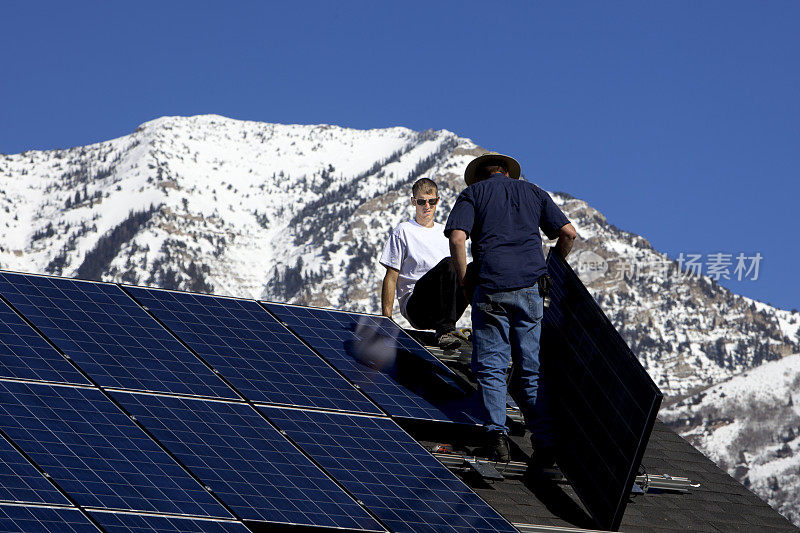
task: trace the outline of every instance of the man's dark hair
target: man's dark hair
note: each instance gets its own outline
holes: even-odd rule
[[[500,160],[489,160],[479,166],[476,172],[476,176],[479,180],[483,180],[495,173],[501,173],[505,174],[508,173],[505,163]]]
[[[415,198],[419,193],[429,193],[438,194],[438,188],[435,182],[428,178],[421,178],[414,183],[412,187],[412,194]]]

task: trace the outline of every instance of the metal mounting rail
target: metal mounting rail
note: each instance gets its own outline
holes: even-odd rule
[[[523,476],[527,471],[528,467],[526,462],[511,461],[507,463],[491,461],[481,458],[470,456],[464,456],[456,454],[433,453],[434,457],[440,461],[443,465],[452,470],[463,470],[472,469],[471,464],[488,464],[505,477]],[[672,476],[665,474],[646,474],[636,476],[635,481],[645,492],[652,489],[676,492],[686,493],[692,488],[696,488],[701,485],[692,483],[688,478]],[[566,477],[556,468],[544,470],[543,474],[558,483],[568,483]]]
[[[588,529],[554,526],[530,524],[518,523],[513,523],[511,524],[521,532],[519,533],[604,533],[604,530],[592,530]]]

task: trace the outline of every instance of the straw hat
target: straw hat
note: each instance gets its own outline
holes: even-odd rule
[[[506,167],[511,178],[515,179],[519,179],[521,174],[520,164],[512,157],[494,152],[487,152],[476,158],[471,161],[466,168],[463,176],[468,187],[477,181],[476,174],[479,167],[492,161],[496,161]]]

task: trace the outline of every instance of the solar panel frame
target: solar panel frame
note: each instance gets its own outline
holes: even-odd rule
[[[68,360],[52,346],[5,302],[0,299],[0,378],[14,378],[22,380],[69,383],[86,385],[91,384]]]
[[[124,286],[123,289],[139,302],[179,339],[223,376],[247,399],[254,402],[269,403],[378,414],[383,412],[323,359],[316,354],[260,305],[256,301],[146,288]]]
[[[478,425],[482,423],[475,407],[477,395],[463,389],[458,377],[390,319],[386,317],[318,308],[296,306],[262,301],[262,305],[295,334],[356,385],[370,398],[392,417]],[[412,382],[402,383],[394,376],[381,369],[383,353],[391,353],[387,359],[390,369],[393,362],[411,362],[413,379],[423,378],[437,386],[427,386],[427,391],[421,389],[413,390],[407,387],[419,385]],[[447,393],[442,400],[425,398],[422,392]],[[366,355],[360,358],[365,362],[358,362],[357,356],[363,345]],[[392,354],[398,355],[395,361]]]
[[[108,533],[247,533],[251,531],[241,522],[228,520],[228,521],[170,516],[149,515],[130,513],[93,511],[87,513]]]
[[[383,531],[382,527],[348,495],[282,435],[255,409],[248,404],[119,392],[111,395],[131,413],[166,447],[241,518],[245,520],[369,531]]]
[[[600,528],[614,530],[618,529],[663,396],[658,388],[566,261],[555,253],[550,253],[547,260],[548,272],[553,281],[550,293],[550,305],[544,314],[541,341],[542,379],[548,380],[547,389],[550,393],[558,465]]]
[[[273,407],[258,407],[298,446],[309,454],[332,476],[362,502],[393,531],[458,533],[490,531],[517,532],[515,528],[473,492],[406,433],[391,419],[367,416]]]
[[[46,473],[80,506],[161,513],[231,518],[231,514],[120,409],[98,389],[61,385],[0,381],[0,429]]]
[[[167,331],[119,287],[112,284],[51,277],[0,272],[0,294],[89,376],[102,387],[215,397],[236,398],[235,393],[201,361]]]
[[[94,524],[77,508],[63,507],[31,506],[7,505],[0,504],[0,531],[7,533],[51,532],[56,533],[84,533],[88,531],[102,531]]]

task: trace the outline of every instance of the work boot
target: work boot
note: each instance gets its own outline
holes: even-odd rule
[[[461,345],[461,341],[457,335],[456,335],[454,330],[450,331],[436,334],[436,342],[438,347],[442,349],[453,349],[457,348]]]
[[[489,460],[501,462],[508,462],[510,459],[510,454],[507,436],[501,431],[492,431],[487,434],[487,457]]]

